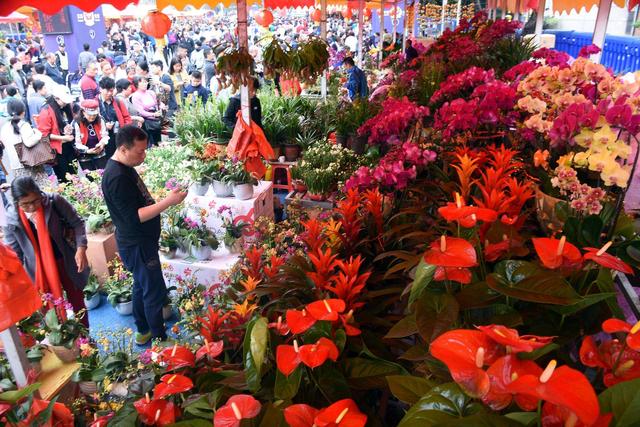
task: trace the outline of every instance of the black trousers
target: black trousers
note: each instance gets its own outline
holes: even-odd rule
[[[56,159],[57,164],[53,168],[59,182],[67,182],[66,175],[69,174],[76,174],[76,169],[72,164],[73,160],[77,158],[73,142],[66,142],[62,144],[62,153],[57,154]]]

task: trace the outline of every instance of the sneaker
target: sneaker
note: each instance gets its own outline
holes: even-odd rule
[[[146,344],[151,340],[152,336],[151,332],[146,333],[144,334],[137,332],[136,331],[135,337],[135,341],[137,345],[142,346]]]

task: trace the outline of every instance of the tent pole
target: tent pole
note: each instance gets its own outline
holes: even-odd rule
[[[520,19],[520,14],[521,0],[516,0],[515,9],[513,18],[515,21],[519,21]]]
[[[612,0],[600,0],[595,26],[593,34],[592,43],[597,46],[603,51],[604,48],[607,26],[611,9]],[[596,63],[600,63],[602,52],[591,55],[590,59]]]
[[[237,14],[238,36],[239,48],[247,50],[248,46],[247,19],[247,4],[246,0],[237,0]],[[242,84],[241,91],[241,108],[243,120],[250,125],[251,121],[250,114],[250,102],[248,86]]]
[[[537,40],[538,38],[538,43],[540,43],[540,36],[542,35],[544,19],[545,7],[545,0],[539,0],[536,18],[535,33]]]
[[[403,2],[404,6],[404,10],[403,29],[402,48],[402,52],[404,52],[406,48],[407,33],[408,25],[408,15],[407,11],[409,6],[407,5],[408,0],[404,0]]]
[[[440,34],[441,36],[444,32],[445,26],[445,19],[447,4],[447,0],[443,0],[442,6],[441,17],[441,29]]]
[[[379,44],[379,61],[382,62],[383,58],[383,50],[384,30],[385,26],[384,17],[384,10],[385,0],[381,0],[380,13],[380,26],[379,33],[380,31]]]
[[[397,4],[398,0],[395,0],[394,5],[393,11],[392,26],[393,35],[392,36],[392,45],[396,46],[395,45],[397,40],[397,25],[398,21],[397,14]]]
[[[358,67],[363,68],[363,36],[364,28],[363,30],[364,22],[364,0],[359,0],[358,5],[358,36],[357,59]]]
[[[321,0],[321,10],[320,31],[320,35],[322,40],[327,41],[327,0]],[[321,95],[323,100],[326,100],[327,94],[327,71],[325,70],[322,75],[321,80]]]
[[[456,27],[458,27],[460,23],[461,17],[461,0],[458,0],[457,4],[456,17]]]

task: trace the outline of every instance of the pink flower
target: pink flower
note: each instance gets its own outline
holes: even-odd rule
[[[599,47],[593,44],[588,45],[584,46],[579,50],[578,57],[582,57],[586,58],[590,57],[590,55],[599,53],[601,50]]]

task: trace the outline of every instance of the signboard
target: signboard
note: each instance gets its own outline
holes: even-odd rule
[[[57,13],[52,15],[48,15],[38,11],[39,18],[42,30],[42,34],[47,35],[68,34],[72,34],[72,28],[68,8],[64,7]]]

